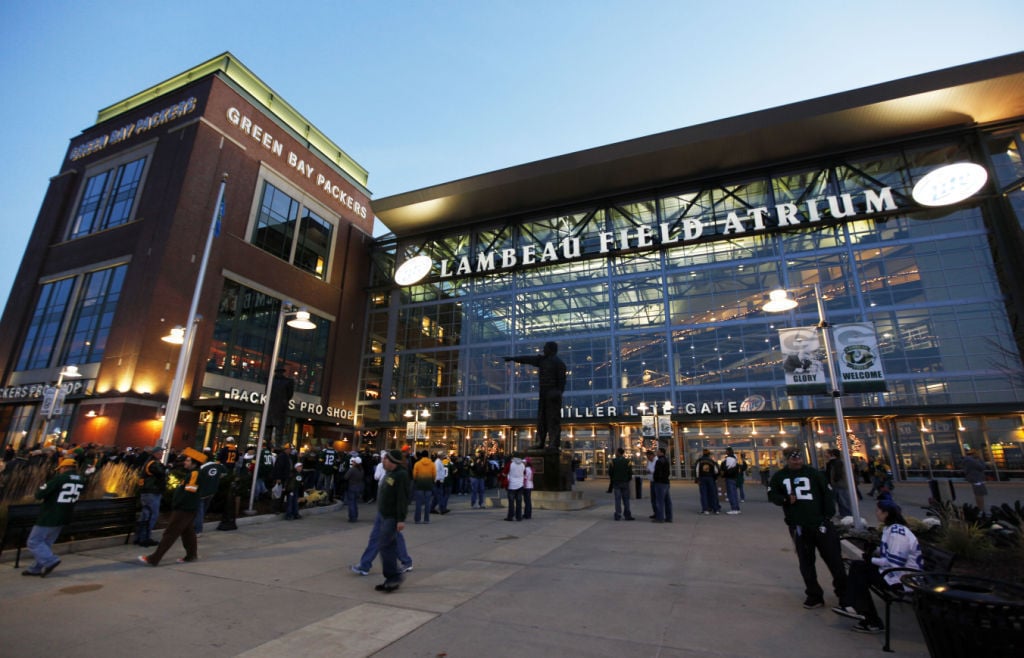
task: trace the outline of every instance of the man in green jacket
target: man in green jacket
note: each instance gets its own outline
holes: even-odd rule
[[[618,521],[624,518],[628,521],[634,520],[630,507],[630,495],[629,486],[632,479],[632,468],[630,462],[624,455],[624,448],[620,447],[611,462],[609,473],[611,483],[610,488],[614,495],[614,501],[615,507],[614,520]]]
[[[52,546],[59,536],[62,529],[70,520],[74,506],[86,484],[85,478],[76,472],[77,462],[71,458],[64,458],[58,464],[57,474],[36,491],[35,498],[42,501],[40,512],[25,545],[33,553],[35,560],[32,566],[22,572],[22,575],[44,577],[54,570],[62,561],[52,553]]]
[[[806,598],[802,606],[807,609],[824,607],[823,590],[817,580],[815,565],[816,551],[820,554],[833,577],[833,588],[841,607],[849,606],[853,603],[847,600],[847,578],[842,560],[839,536],[831,521],[836,509],[832,491],[822,472],[803,463],[803,450],[795,445],[784,449],[785,466],[771,478],[768,495],[771,502],[783,507],[785,519],[798,557],[800,573],[804,581]]]
[[[380,482],[378,493],[378,513],[380,517],[380,553],[385,581],[374,588],[378,591],[392,592],[398,589],[403,580],[402,571],[398,565],[398,534],[404,530],[404,523],[408,510],[410,495],[410,478],[405,466],[405,459],[400,450],[391,450],[386,453],[382,461],[385,473]]]
[[[195,516],[200,505],[199,466],[206,461],[206,455],[192,448],[185,448],[182,454],[182,467],[184,471],[179,485],[173,492],[170,518],[156,550],[152,554],[138,556],[139,562],[151,566],[157,566],[163,556],[176,540],[180,537],[187,554],[177,562],[191,562],[197,559],[197,540],[194,524]]]

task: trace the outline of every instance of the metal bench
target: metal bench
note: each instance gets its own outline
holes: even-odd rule
[[[124,533],[126,545],[137,523],[137,499],[133,497],[81,500],[75,504],[71,521],[63,527],[60,538],[73,540],[90,534],[113,535]],[[23,504],[8,506],[7,521],[0,547],[0,553],[5,548],[15,547],[17,551],[14,567],[19,568],[21,551],[25,548],[28,537],[39,513],[40,504]]]

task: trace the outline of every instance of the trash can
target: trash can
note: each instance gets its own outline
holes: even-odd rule
[[[916,573],[904,576],[902,582],[912,590],[914,612],[932,658],[947,657],[977,656],[986,658],[1017,657],[1024,655],[1024,587],[1005,582],[974,577],[945,574]]]

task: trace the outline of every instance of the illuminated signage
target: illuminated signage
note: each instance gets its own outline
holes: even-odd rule
[[[268,152],[282,159],[288,166],[314,184],[337,203],[363,219],[367,218],[368,208],[357,200],[330,177],[334,172],[321,172],[317,170],[320,160],[308,160],[301,155],[289,150],[286,156],[283,143],[275,137],[274,131],[278,128],[277,124],[271,123],[267,126],[257,122],[234,107],[229,107],[226,112],[226,117],[229,123]]]
[[[394,279],[399,285],[411,285],[419,281],[429,273],[432,266],[432,260],[427,256],[423,255],[419,255],[404,262],[397,270]]]
[[[197,102],[195,97],[190,98],[115,129],[109,133],[95,138],[71,149],[68,160],[75,161],[136,136],[190,114],[196,110]]]
[[[300,400],[291,399],[288,406],[289,410],[301,414],[320,416],[342,420],[354,420],[354,411],[343,408],[330,406],[317,402],[308,402]],[[229,400],[254,404],[262,406],[266,404],[266,390],[250,390],[238,388],[232,388],[224,393],[224,398]]]
[[[596,254],[608,254],[618,251],[664,247],[694,242],[708,235],[723,238],[732,238],[804,225],[814,225],[855,219],[868,214],[898,210],[890,186],[877,190],[867,189],[856,195],[849,193],[805,200],[799,204],[788,202],[771,207],[754,207],[745,212],[731,211],[720,225],[712,225],[713,219],[709,217],[687,217],[675,222],[663,222],[656,225],[643,225],[612,231],[602,231],[587,241],[581,236],[570,236],[559,241],[486,251],[428,264],[432,270],[436,264],[438,276],[442,279],[478,274],[486,274],[530,265],[563,263],[586,257],[584,244],[596,244]],[[429,263],[418,262],[415,266],[417,273]],[[403,286],[411,284],[399,280],[396,272],[396,283]],[[429,259],[424,254],[416,258]],[[422,279],[425,273],[411,282]]]
[[[912,194],[914,200],[921,205],[935,207],[955,204],[968,198],[984,187],[988,177],[987,170],[978,164],[967,162],[962,162],[944,166],[927,174],[914,186]]]

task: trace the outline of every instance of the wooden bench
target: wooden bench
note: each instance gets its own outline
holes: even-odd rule
[[[71,521],[63,527],[60,539],[71,540],[90,534],[113,535],[124,533],[126,545],[137,523],[137,509],[138,503],[135,497],[81,500],[76,503],[72,515]],[[21,551],[26,547],[27,539],[41,508],[39,504],[9,505],[6,526],[0,548],[0,552],[4,548],[15,547],[17,551],[14,567],[19,568]]]
[[[910,603],[913,596],[911,592],[902,587],[883,587],[871,582],[869,586],[870,592],[877,596],[885,603],[885,614],[884,621],[885,639],[882,651],[893,652],[890,645],[890,636],[891,608],[894,603]],[[934,545],[921,543],[920,547],[922,555],[923,571],[930,573],[949,573],[955,560],[955,554]],[[919,572],[915,569],[902,567],[881,570],[880,574],[884,577],[888,574],[898,573],[902,575]],[[865,550],[870,547],[873,552],[873,546],[865,546]]]

